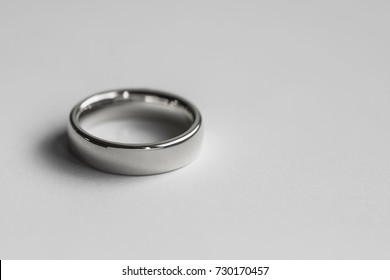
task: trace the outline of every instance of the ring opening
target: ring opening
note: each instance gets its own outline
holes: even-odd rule
[[[81,103],[75,117],[82,129],[93,136],[101,139],[123,144],[141,144],[154,143],[168,140],[176,137],[184,133],[191,127],[195,120],[196,114],[192,111],[188,105],[177,99],[139,91],[123,91],[109,92],[93,96]]]

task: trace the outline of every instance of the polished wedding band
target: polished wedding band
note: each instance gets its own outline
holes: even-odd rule
[[[202,130],[201,115],[197,108],[189,102],[182,98],[169,93],[154,90],[138,89],[122,89],[98,93],[87,98],[76,105],[72,110],[70,114],[70,121],[68,127],[68,133],[72,150],[83,160],[90,165],[98,169],[112,173],[128,175],[146,175],[162,173],[174,170],[182,167],[190,163],[196,156],[201,146]],[[122,105],[130,105],[129,111],[133,105],[140,106],[144,105],[162,107],[174,111],[189,120],[188,125],[182,133],[170,139],[158,142],[148,143],[121,143],[100,138],[89,133],[81,126],[81,121],[91,115],[98,115],[107,108],[116,110],[117,107]]]

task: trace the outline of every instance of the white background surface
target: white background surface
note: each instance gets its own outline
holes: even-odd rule
[[[292,258],[390,258],[390,134],[389,129],[390,75],[389,3],[384,1],[32,1],[1,1],[0,6],[0,87],[2,108],[0,112],[1,137],[0,186],[0,259],[59,258],[78,259],[235,258],[265,258],[269,259]],[[158,176],[130,177],[105,174],[80,163],[66,151],[64,134],[70,108],[81,99],[97,91],[121,87],[147,87],[175,92],[195,103],[202,112],[205,124],[204,146],[198,159],[186,168]]]

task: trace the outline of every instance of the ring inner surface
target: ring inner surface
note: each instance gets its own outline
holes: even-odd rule
[[[76,118],[81,128],[93,136],[101,139],[107,141],[124,144],[152,144],[172,139],[186,132],[193,124],[196,117],[194,112],[184,103],[174,98],[169,98],[141,93],[133,93],[126,91],[121,92],[115,92],[105,93],[90,97],[80,105],[79,110],[76,114]]]

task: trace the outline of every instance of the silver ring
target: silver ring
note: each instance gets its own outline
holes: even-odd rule
[[[196,156],[201,146],[202,132],[202,124],[201,115],[197,108],[189,102],[182,98],[172,94],[160,91],[141,89],[122,89],[98,93],[83,100],[74,107],[70,114],[70,121],[68,127],[68,133],[72,149],[88,164],[98,169],[112,173],[128,175],[147,175],[168,172],[182,167],[190,163]],[[122,143],[103,139],[91,134],[84,129],[81,122],[91,116],[99,116],[108,108],[113,112],[122,105],[129,106],[154,106],[174,111],[182,117],[188,119],[188,125],[182,133],[170,139],[151,143]],[[131,111],[131,107],[126,108]]]

